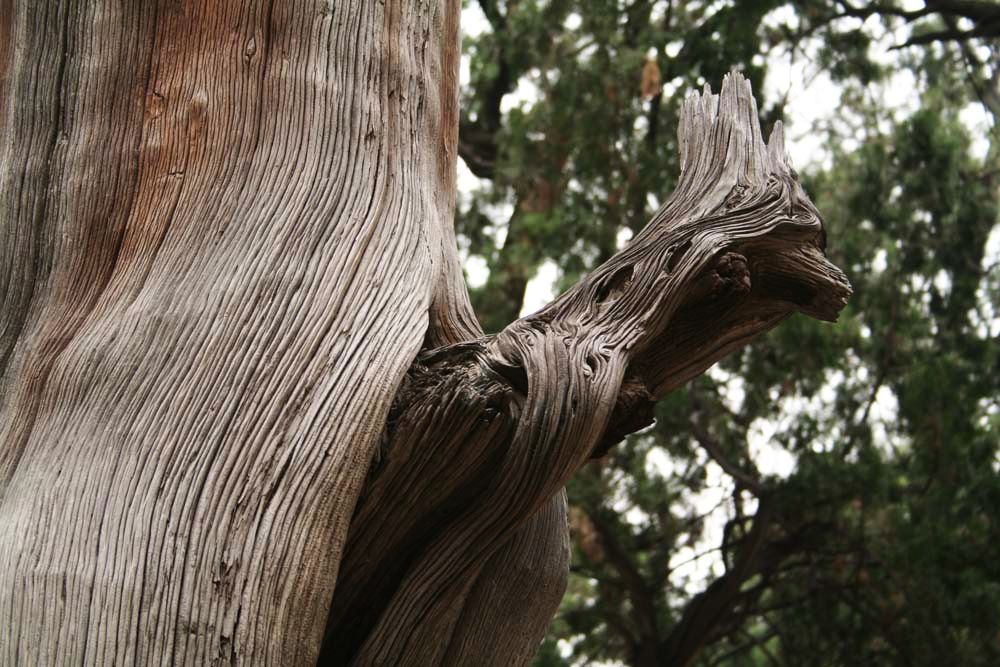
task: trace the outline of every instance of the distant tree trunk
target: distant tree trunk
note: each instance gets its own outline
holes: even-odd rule
[[[780,132],[764,147],[748,83],[730,76],[721,93],[688,99],[681,128],[684,170],[673,197],[629,247],[542,311],[483,338],[462,283],[452,227],[457,126],[458,1],[114,2],[18,2],[0,12],[0,135],[2,143],[0,265],[0,661],[4,664],[209,664],[510,665],[528,662],[562,593],[568,560],[563,484],[586,459],[647,422],[650,403],[796,310],[831,319],[847,297],[846,280],[824,258],[822,224],[785,162]]]

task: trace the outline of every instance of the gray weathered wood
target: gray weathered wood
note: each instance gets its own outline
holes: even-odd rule
[[[0,383],[0,664],[313,663],[317,654],[349,519],[396,388],[423,341],[443,257],[443,226],[451,224],[455,130],[454,75],[457,22],[458,3],[388,2],[87,2],[17,2],[1,33],[13,35],[4,60],[0,256],[3,379]]]

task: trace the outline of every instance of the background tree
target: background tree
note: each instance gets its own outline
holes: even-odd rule
[[[677,166],[671,132],[682,92],[737,66],[747,72],[759,91],[777,53],[808,61],[838,86],[837,113],[820,128],[828,158],[807,166],[805,179],[829,225],[833,257],[847,269],[859,291],[832,335],[804,318],[793,320],[657,405],[657,425],[589,466],[568,485],[575,547],[570,589],[537,663],[551,665],[606,660],[635,664],[994,664],[999,657],[998,484],[998,233],[1000,66],[995,3],[865,3],[491,2],[470,3],[489,26],[466,43],[470,83],[464,91],[460,151],[470,170],[485,181],[467,193],[459,212],[460,243],[489,273],[472,297],[487,328],[499,329],[521,312],[527,283],[546,260],[558,265],[560,285],[566,285],[614,252],[656,205]],[[911,72],[915,104],[901,111],[885,107],[883,92],[902,72]],[[977,136],[961,121],[970,105],[985,111],[994,129]],[[762,123],[783,117],[788,98],[762,99]],[[654,70],[664,87],[650,97],[649,83]]]

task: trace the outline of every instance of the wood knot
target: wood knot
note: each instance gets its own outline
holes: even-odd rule
[[[198,89],[192,96],[189,101],[187,109],[187,116],[188,132],[191,137],[198,136],[205,125],[208,112],[209,100],[207,91],[203,89]]]
[[[243,58],[246,65],[251,64],[257,52],[257,48],[256,39],[252,36],[245,41],[244,45]]]
[[[744,295],[750,292],[751,288],[750,270],[745,256],[734,252],[722,254],[712,271],[710,294],[714,297],[723,297]]]

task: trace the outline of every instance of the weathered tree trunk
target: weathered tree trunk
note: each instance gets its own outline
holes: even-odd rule
[[[0,273],[0,664],[206,664],[509,665],[527,662],[560,598],[567,566],[564,483],[586,459],[647,422],[650,402],[795,311],[832,319],[849,292],[842,274],[824,260],[822,224],[785,161],[780,129],[765,148],[748,83],[730,76],[720,95],[689,98],[681,129],[684,168],[672,199],[628,248],[549,306],[492,337],[482,337],[462,283],[452,228],[456,145],[459,2],[123,2],[22,2],[0,13],[0,86],[2,149]]]
[[[306,664],[316,661],[348,523],[397,386],[427,335],[430,308],[455,258],[443,254],[454,186],[458,3],[376,2],[65,2],[19,2],[6,13],[3,100],[3,380],[0,524],[0,664],[131,664],[243,662]],[[441,299],[434,309],[436,327],[452,309]]]

